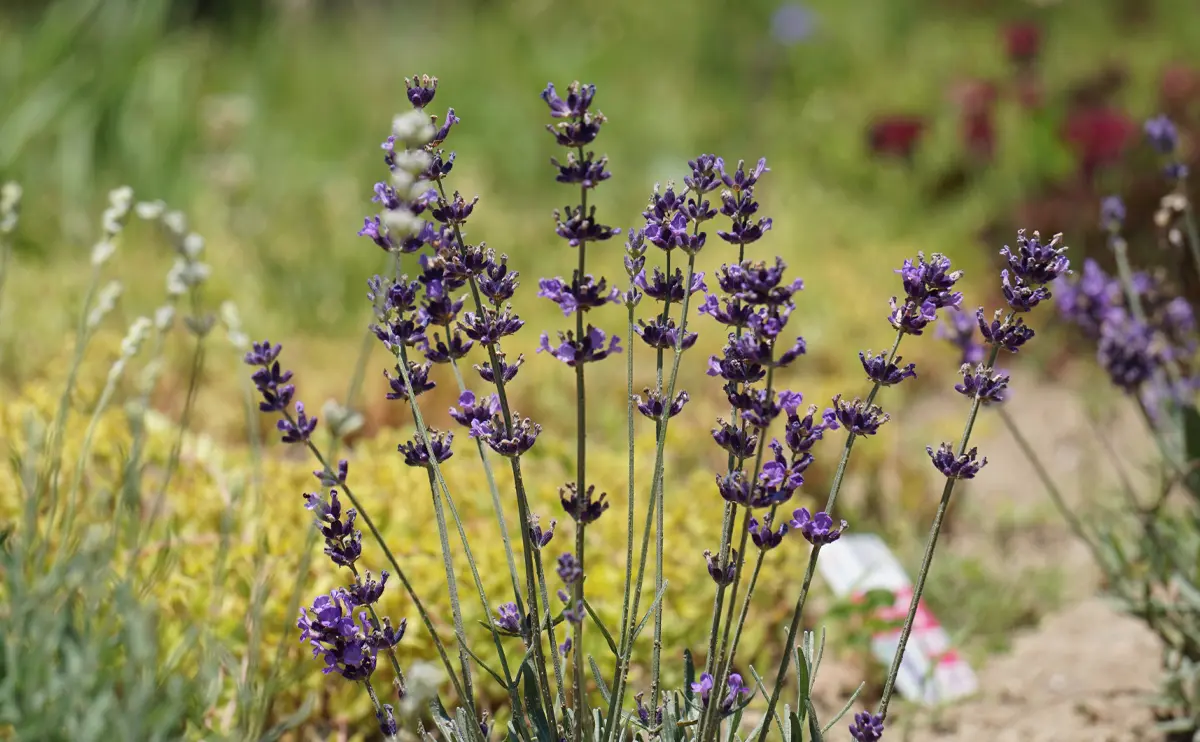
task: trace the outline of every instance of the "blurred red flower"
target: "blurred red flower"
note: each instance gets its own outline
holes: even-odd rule
[[[1137,138],[1139,126],[1133,119],[1120,110],[1108,107],[1097,107],[1080,109],[1070,113],[1063,127],[1062,137],[1079,159],[1082,176],[1090,181],[1097,169],[1117,162]]]
[[[893,156],[910,159],[915,151],[917,144],[926,127],[926,122],[922,117],[908,114],[893,114],[880,117],[874,120],[869,129],[868,138],[868,146],[875,155]]]
[[[1040,52],[1041,40],[1041,32],[1038,26],[1030,22],[1018,22],[1005,27],[1003,33],[1006,51],[1010,60],[1017,64],[1028,64],[1034,61]]]

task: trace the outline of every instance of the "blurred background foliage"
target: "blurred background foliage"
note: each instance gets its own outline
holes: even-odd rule
[[[28,415],[45,414],[58,392],[105,192],[119,184],[183,210],[205,239],[213,273],[204,304],[236,300],[250,335],[283,340],[299,378],[299,396],[314,405],[344,392],[369,316],[364,280],[384,267],[385,256],[355,232],[370,209],[371,185],[385,175],[379,145],[404,101],[403,76],[429,72],[442,79],[434,111],[453,106],[462,120],[447,143],[459,156],[449,184],[479,201],[469,235],[509,255],[526,280],[517,307],[530,326],[511,350],[532,354],[538,334],[563,325],[558,309],[533,296],[536,277],[569,272],[573,258],[554,237],[552,211],[566,197],[547,161],[553,153],[541,88],[578,78],[598,84],[598,106],[610,120],[597,147],[609,156],[614,178],[596,194],[602,221],[634,226],[654,184],[683,176],[687,158],[710,150],[729,160],[767,158],[771,171],[759,192],[774,226],[757,257],[781,255],[807,284],[797,309],[810,354],[782,380],[816,403],[863,387],[856,351],[887,342],[887,298],[897,291],[893,267],[919,250],[945,252],[968,271],[966,306],[996,305],[995,253],[1018,227],[1067,232],[1073,250],[1090,251],[1097,193],[1136,190],[1150,159],[1136,147],[1140,120],[1176,100],[1200,99],[1200,73],[1186,65],[1200,45],[1193,0],[812,0],[802,5],[766,0],[611,0],[586,6],[552,0],[448,0],[431,4],[376,0],[0,0],[0,180],[19,180],[27,194],[0,313],[0,442],[16,451]],[[191,428],[226,455],[216,469],[192,448],[170,492],[171,506],[154,531],[178,566],[153,582],[165,647],[205,611],[227,654],[267,668],[280,639],[287,647],[264,713],[276,722],[319,693],[318,718],[343,722],[366,713],[365,700],[338,701],[291,635],[290,585],[326,586],[331,572],[301,562],[308,535],[300,498],[312,467],[269,447],[259,480],[254,480],[236,356],[211,353]],[[923,369],[919,382],[885,402],[896,422],[856,456],[855,473],[864,492],[854,525],[886,532],[903,548],[933,512],[924,463],[912,444],[957,428],[961,411],[906,422],[903,410],[930,394],[943,394],[958,363],[951,350],[931,341],[911,343],[904,354]],[[418,526],[427,498],[411,492],[394,448],[408,422],[400,404],[383,400],[382,354],[371,357],[361,407],[366,424],[351,443],[352,470],[422,583],[435,595],[440,569]],[[519,409],[550,430],[535,450],[536,499],[548,516],[570,459],[569,374],[538,356],[515,385]],[[701,320],[702,340],[680,378],[694,400],[671,442],[670,485],[701,489],[720,458],[705,439],[724,402],[698,360],[723,339]],[[118,328],[157,305],[173,255],[149,229],[131,225],[110,270],[127,288],[111,324]],[[617,512],[623,509],[624,389],[621,369],[597,367],[592,440]],[[671,549],[670,647],[698,643],[706,630],[704,611],[684,598],[709,586],[697,553]],[[169,428],[183,409],[191,343],[179,341],[152,402]],[[118,414],[89,461],[89,486],[103,489],[129,434]],[[668,517],[677,543],[715,542],[716,523],[697,522],[682,501]],[[222,531],[239,535],[219,602],[200,575],[216,556]],[[1061,369],[1056,343],[1038,343],[1015,389]],[[795,577],[783,556],[762,592],[765,617]],[[432,424],[445,427],[454,381],[441,377],[428,405]],[[466,457],[454,460],[452,492],[474,492],[480,472]],[[1013,623],[1035,620],[1041,597],[1008,593]],[[0,488],[0,514],[15,523],[23,504],[15,478]],[[987,569],[972,564],[959,581],[984,595],[993,583]],[[597,271],[621,276],[619,241],[593,263]],[[252,490],[234,518],[226,505],[230,477]],[[112,356],[90,354],[84,377],[100,385]],[[709,271],[730,257],[715,240],[700,260]],[[217,709],[239,692],[235,684],[204,691]],[[1021,28],[1036,30],[1032,58],[1014,48]],[[808,491],[828,483],[829,462],[819,458]],[[414,657],[429,656],[416,631],[405,644]],[[263,607],[257,629],[243,620],[255,600]],[[1158,184],[1132,208],[1156,209]],[[85,395],[72,406],[85,421],[91,404]],[[617,539],[619,517],[595,538]],[[599,323],[620,330],[616,309]],[[988,645],[1009,626],[989,626]],[[765,634],[748,644],[772,652]]]

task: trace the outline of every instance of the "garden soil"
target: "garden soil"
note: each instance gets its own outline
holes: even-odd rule
[[[1008,652],[990,657],[978,670],[981,690],[976,697],[933,712],[900,708],[887,738],[915,742],[1130,742],[1162,739],[1147,703],[1157,683],[1160,651],[1156,637],[1140,622],[1120,613],[1117,606],[1098,595],[1097,575],[1085,547],[1072,538],[1058,517],[1047,516],[1039,527],[1030,529],[993,556],[1019,569],[1057,563],[1065,573],[1063,606],[1014,638]],[[1018,389],[1009,409],[1015,420],[1028,421],[1025,432],[1072,503],[1078,507],[1097,494],[1098,486],[1085,483],[1081,472],[1091,466],[1095,479],[1114,481],[1111,457],[1099,443],[1075,390],[1050,386],[1035,390]],[[1000,513],[1045,511],[1048,499],[1010,434],[995,418],[977,442],[993,463],[964,492],[963,533],[956,534],[948,549],[970,552],[973,542],[995,550],[995,540],[988,536]],[[1134,477],[1137,463],[1152,455],[1142,444],[1118,440],[1130,476]],[[1128,431],[1136,438],[1142,423],[1131,415],[1105,426],[1106,431]],[[931,419],[946,413],[944,409],[921,410]],[[1096,468],[1110,466],[1107,476]]]

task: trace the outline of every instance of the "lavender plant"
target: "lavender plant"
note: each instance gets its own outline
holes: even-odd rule
[[[1083,516],[1069,505],[1050,473],[1011,415],[1001,407],[1001,418],[1027,458],[1068,527],[1086,545],[1105,578],[1106,590],[1126,611],[1141,619],[1162,640],[1164,676],[1154,706],[1168,739],[1192,739],[1200,723],[1200,624],[1196,622],[1200,581],[1196,567],[1200,546],[1200,481],[1195,474],[1200,455],[1200,419],[1195,402],[1200,380],[1196,365],[1197,338],[1195,310],[1168,276],[1134,270],[1123,234],[1127,213],[1121,198],[1111,195],[1100,203],[1100,218],[1118,271],[1112,276],[1095,261],[1088,259],[1074,279],[1058,278],[1054,289],[1059,316],[1094,346],[1096,362],[1120,395],[1132,402],[1142,418],[1145,436],[1154,441],[1157,458],[1151,464],[1154,481],[1146,493],[1118,468],[1120,508],[1094,517]],[[1145,123],[1146,142],[1163,160],[1168,192],[1155,219],[1166,246],[1200,271],[1200,240],[1185,186],[1188,168],[1178,159],[1179,134],[1170,120],[1159,115]],[[1096,434],[1117,467],[1122,459],[1105,429],[1093,418]]]
[[[961,274],[944,254],[905,260],[887,318],[894,336],[889,351],[858,353],[869,388],[864,396],[837,395],[822,409],[782,383],[808,347],[789,325],[804,285],[778,257],[754,258],[773,226],[761,212],[757,192],[770,172],[765,160],[732,166],[711,153],[694,158],[682,183],[654,187],[639,225],[624,234],[625,289],[587,268],[601,245],[621,232],[598,221],[590,192],[611,178],[607,158],[592,151],[606,118],[594,109],[596,86],[571,83],[561,95],[552,83],[541,93],[552,121],[547,128],[566,155],[551,160],[558,182],[578,188],[578,198],[555,214],[555,230],[577,257],[571,277],[540,278],[538,296],[555,302],[573,327],[541,335],[538,349],[573,370],[576,408],[574,478],[560,487],[560,502],[575,538],[552,558],[547,550],[564,540],[559,519],[532,511],[521,466],[543,428],[515,410],[512,389],[525,360],[502,346],[525,325],[512,307],[520,278],[492,248],[468,241],[466,226],[478,204],[446,186],[457,156],[442,147],[461,118],[450,108],[440,122],[426,111],[437,97],[437,79],[422,75],[405,81],[412,110],[397,117],[383,148],[391,179],[373,187],[382,212],[366,219],[360,233],[394,258],[394,271],[367,282],[377,318],[372,330],[394,358],[387,397],[408,404],[414,436],[397,447],[405,464],[427,471],[454,630],[453,647],[443,643],[428,609],[351,486],[348,463],[328,460],[312,443],[318,422],[296,398],[291,372],[283,370],[280,346],[263,340],[246,355],[264,412],[274,414],[282,442],[310,450],[322,490],[304,495],[334,566],[348,572],[345,586],[316,598],[297,625],[328,673],[362,685],[376,709],[380,733],[392,740],[399,726],[377,678],[381,664],[391,666],[393,699],[406,696],[399,646],[406,626],[375,614],[387,580],[395,576],[433,643],[459,706],[453,714],[436,698],[430,712],[440,734],[448,740],[481,742],[491,734],[490,720],[480,705],[480,670],[503,688],[512,708],[506,737],[522,740],[618,742],[632,737],[705,742],[738,738],[765,740],[776,727],[787,742],[821,738],[851,707],[822,724],[810,699],[821,653],[810,633],[799,632],[821,550],[833,547],[849,525],[835,513],[856,440],[876,435],[890,417],[877,402],[880,392],[917,375],[898,353],[905,336],[922,336],[944,311],[959,311]],[[680,689],[662,687],[665,513],[668,428],[691,398],[679,385],[683,354],[697,346],[696,312],[722,327],[723,345],[704,365],[731,408],[712,428],[713,441],[727,456],[710,496],[724,501],[721,540],[699,555],[714,583],[711,631],[699,665],[688,646],[681,649],[686,681]],[[1008,309],[989,320],[980,308],[974,320],[987,342],[955,388],[971,403],[962,437],[926,450],[945,482],[908,615],[878,710],[857,715],[848,730],[857,741],[881,739],[899,665],[932,561],[944,513],[958,481],[972,478],[986,462],[968,442],[980,407],[1002,401],[1009,377],[993,370],[1000,351],[1017,352],[1034,334],[1023,317],[1051,294],[1049,286],[1069,269],[1060,236],[1048,241],[1020,233],[1001,276]],[[625,353],[629,458],[625,572],[619,624],[614,632],[602,622],[592,602],[612,598],[588,591],[589,527],[610,508],[588,463],[588,367]],[[496,599],[487,593],[442,470],[455,454],[453,433],[428,427],[420,398],[436,386],[434,365],[448,366],[460,390],[449,417],[465,429],[488,481],[498,533],[504,544],[512,594]],[[739,662],[738,650],[768,552],[802,547],[809,555],[773,683]],[[803,485],[821,439],[842,428],[847,434],[824,508],[783,510]],[[466,642],[454,553],[465,558],[497,655],[499,668],[488,665]],[[653,422],[654,458],[650,482],[635,482],[634,444],[638,415]],[[625,307],[626,343],[597,326],[610,303]],[[643,345],[652,353],[654,380],[636,395],[634,354]],[[603,637],[612,664],[583,657],[588,623]],[[730,256],[712,278],[697,269],[697,256],[707,247]],[[513,493],[501,495],[491,468],[498,456],[511,469]],[[765,703],[756,728],[744,737],[740,722],[756,695]],[[390,570],[376,580],[361,568],[376,549]],[[462,367],[473,351],[481,358],[473,370],[486,386],[471,388]],[[795,675],[798,703],[778,708],[789,675]],[[632,669],[647,668],[649,685],[631,694]],[[638,640],[653,621],[649,658],[638,655]],[[519,558],[505,510],[516,506]],[[653,599],[641,605],[650,569],[654,570]],[[713,219],[719,224],[711,247],[706,229]],[[966,338],[963,322],[954,320],[954,337]],[[547,579],[546,559],[553,559],[556,582]],[[513,655],[507,637],[520,639],[521,649]],[[364,545],[359,523],[374,537]],[[638,537],[639,498],[644,512]]]

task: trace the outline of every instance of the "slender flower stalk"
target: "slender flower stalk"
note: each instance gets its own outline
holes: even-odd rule
[[[872,386],[865,400],[846,401],[839,396],[834,398],[833,419],[847,430],[847,438],[831,487],[825,510],[811,517],[807,511],[795,513],[794,528],[809,528],[805,536],[812,545],[808,564],[789,627],[783,655],[758,739],[765,742],[786,677],[801,618],[821,550],[830,541],[827,536],[835,507],[855,441],[859,436],[874,435],[889,418],[874,402],[881,388],[902,381],[912,368],[900,369],[897,352],[905,335],[921,335],[936,318],[939,310],[956,310],[961,305],[962,293],[953,290],[963,271],[952,270],[949,258],[935,253],[928,261],[919,253],[916,260],[906,260],[896,272],[900,275],[905,294],[903,302],[893,297],[888,321],[898,333],[883,362],[867,361],[867,353],[860,356]]]
[[[1037,231],[1028,237],[1023,230],[1018,233],[1016,250],[1006,246],[1000,251],[1008,265],[1001,273],[1005,297],[1010,309],[1003,322],[985,323],[982,308],[977,312],[981,332],[986,343],[991,346],[987,361],[973,381],[966,380],[955,389],[972,400],[962,436],[956,448],[945,442],[935,453],[932,447],[928,449],[933,465],[947,478],[933,521],[906,618],[902,627],[896,652],[889,671],[877,713],[881,725],[886,720],[889,704],[931,565],[942,523],[957,480],[973,478],[987,462],[986,458],[976,461],[976,449],[966,449],[981,406],[1002,403],[1004,397],[999,391],[1008,383],[997,384],[991,371],[1001,350],[1015,353],[1034,333],[1024,326],[1018,315],[1027,313],[1052,295],[1048,286],[1061,276],[1069,273],[1069,263],[1059,234],[1043,244]]]
[[[542,280],[539,295],[551,299],[568,315],[575,313],[575,333],[565,335],[557,348],[551,348],[548,336],[543,333],[541,351],[547,351],[574,369],[576,386],[576,475],[572,497],[564,487],[564,503],[575,522],[575,555],[582,571],[586,562],[586,527],[592,518],[586,515],[594,487],[587,482],[587,442],[586,363],[602,360],[607,355],[620,350],[616,335],[606,346],[604,333],[590,325],[585,328],[585,313],[589,310],[618,300],[619,290],[608,291],[604,277],[597,279],[586,273],[586,250],[588,243],[607,240],[620,231],[595,222],[595,207],[588,209],[588,191],[612,175],[605,169],[607,159],[584,149],[594,142],[606,117],[590,110],[596,91],[595,86],[572,82],[565,98],[559,96],[553,84],[548,84],[541,96],[559,123],[546,126],[557,142],[569,152],[566,163],[550,160],[559,172],[557,181],[579,186],[579,206],[555,213],[557,234],[578,251],[577,267],[569,283],[559,278]],[[583,650],[583,620],[573,623],[573,648],[572,696],[574,707],[573,737],[580,740],[587,713]],[[572,583],[574,605],[581,605],[585,599],[585,581],[579,578]]]

